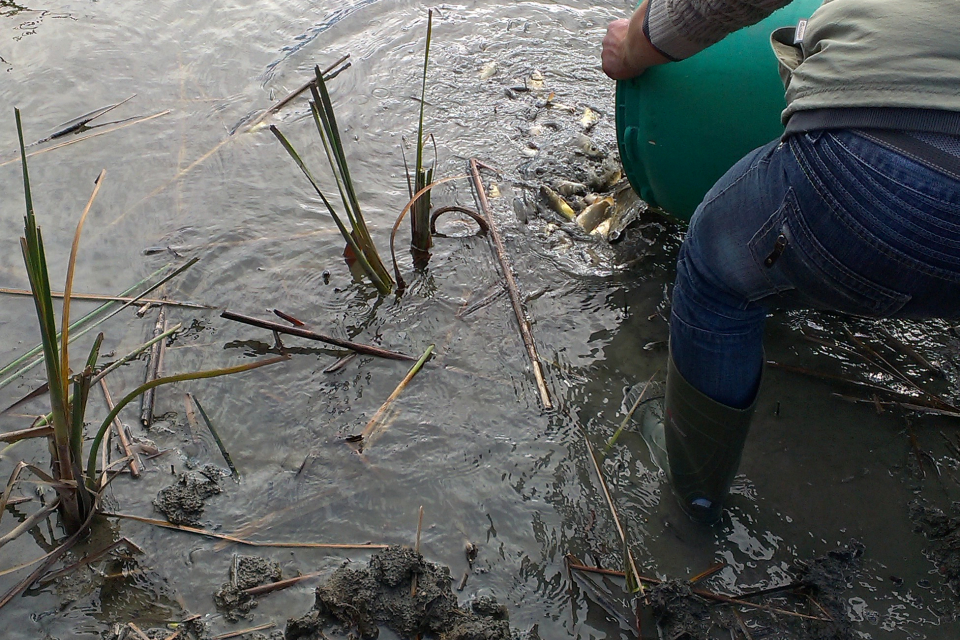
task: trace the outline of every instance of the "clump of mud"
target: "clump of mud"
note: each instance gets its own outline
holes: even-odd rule
[[[934,563],[939,573],[956,597],[960,597],[960,503],[952,503],[953,516],[946,514],[943,510],[918,499],[910,504],[910,516],[916,531],[923,534],[931,544],[927,551],[927,555]]]
[[[206,499],[221,492],[220,481],[223,475],[220,469],[213,465],[206,465],[198,473],[192,472],[181,473],[176,483],[161,489],[153,503],[155,508],[166,516],[171,523],[181,525],[198,525],[205,506]]]
[[[223,613],[225,619],[231,622],[235,622],[244,617],[258,604],[256,597],[243,593],[247,589],[269,582],[278,582],[281,578],[281,568],[279,564],[268,559],[256,556],[240,556],[236,559],[233,570],[231,582],[223,583],[218,591],[214,595],[214,599],[217,609]]]
[[[803,618],[782,613],[757,612],[764,614],[753,617],[743,613],[741,618],[754,637],[796,638],[806,640],[852,640],[857,637],[850,619],[846,594],[860,574],[864,546],[855,541],[823,556],[804,561],[797,560],[792,570],[798,586],[793,594],[780,594],[750,601],[785,610],[794,610],[812,617]],[[720,630],[741,634],[741,621],[736,619],[726,607],[714,607],[695,594],[688,582],[674,580],[665,582],[648,590],[649,601],[663,637],[693,640],[703,640],[715,637],[725,637],[727,633],[716,634]],[[810,604],[810,600],[815,601],[819,606]]]
[[[333,623],[357,632],[361,638],[375,638],[379,633],[379,625],[383,625],[402,637],[425,635],[443,640],[509,640],[511,636],[506,607],[490,597],[482,597],[473,602],[471,610],[461,609],[452,591],[449,568],[426,562],[421,555],[408,548],[392,546],[372,556],[366,568],[341,567],[324,583],[317,588],[314,608],[305,616],[287,621],[285,640],[315,640],[322,637],[322,628],[327,623]],[[417,580],[416,595],[411,596],[411,586],[414,576]]]

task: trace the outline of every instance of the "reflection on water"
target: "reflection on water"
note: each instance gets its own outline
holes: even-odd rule
[[[651,377],[664,366],[668,290],[683,229],[648,216],[613,249],[551,227],[548,213],[519,218],[513,201],[535,200],[542,169],[554,176],[581,168],[571,147],[585,106],[601,116],[590,135],[599,148],[614,149],[613,87],[601,74],[597,55],[606,23],[628,9],[582,1],[444,4],[435,15],[425,126],[436,137],[440,177],[462,173],[466,157],[480,157],[502,171],[493,205],[521,288],[558,409],[542,413],[507,298],[494,295],[500,276],[487,240],[478,237],[438,238],[429,269],[415,273],[405,249],[398,252],[409,286],[403,298],[378,300],[371,289],[355,283],[342,262],[342,241],[306,183],[268,131],[228,134],[308,78],[313,68],[350,53],[353,67],[330,83],[355,183],[376,243],[383,248],[407,193],[399,147],[415,133],[425,6],[405,1],[248,3],[140,2],[67,3],[41,12],[0,3],[0,148],[6,160],[15,146],[12,105],[23,109],[27,139],[37,140],[78,115],[137,94],[118,117],[170,113],[31,158],[31,176],[54,281],[61,279],[75,221],[101,168],[108,174],[82,240],[76,289],[116,293],[170,261],[199,257],[201,262],[165,288],[166,295],[262,316],[277,307],[322,331],[416,354],[435,342],[438,354],[402,396],[384,434],[359,458],[342,440],[363,428],[408,369],[404,364],[359,357],[334,374],[323,373],[339,354],[292,338],[283,340],[295,357],[281,366],[161,391],[156,412],[169,418],[142,436],[170,452],[148,463],[144,478],[116,480],[109,495],[110,509],[153,517],[152,497],[188,464],[223,463],[205,436],[194,435],[183,409],[183,393],[192,392],[208,410],[244,480],[208,502],[202,525],[263,540],[412,543],[420,504],[426,511],[421,548],[458,577],[470,569],[462,550],[468,540],[480,548],[461,601],[489,593],[510,605],[513,625],[544,637],[619,637],[624,625],[569,582],[562,560],[566,552],[610,568],[620,566],[620,547],[583,444],[581,424],[600,447],[622,421],[624,389]],[[938,435],[948,418],[914,418],[833,397],[855,389],[770,368],[727,518],[713,531],[694,527],[679,514],[638,436],[628,431],[603,465],[643,573],[686,578],[723,559],[729,565],[708,584],[727,593],[783,583],[794,560],[822,553],[856,537],[865,543],[867,573],[849,594],[859,630],[873,637],[956,637],[951,600],[923,554],[926,541],[912,530],[907,505],[917,492],[943,506],[957,498],[956,462]],[[93,637],[115,620],[160,621],[168,609],[212,615],[212,594],[227,579],[234,551],[207,540],[125,521],[107,536],[127,535],[146,551],[135,574],[66,600],[54,589],[38,589],[8,605],[1,615],[25,621],[6,637]],[[795,312],[771,317],[768,358],[894,387],[899,381],[822,342],[845,337],[836,318]],[[202,327],[170,346],[165,366],[169,373],[236,363],[273,349],[272,335],[226,322],[214,312],[170,308],[167,321]],[[935,360],[944,374],[933,378],[901,359],[904,372],[944,392],[956,387],[956,341],[944,326],[889,323],[886,329]],[[26,285],[16,243],[22,220],[18,166],[0,165],[0,285]],[[12,360],[37,341],[29,301],[4,297],[0,307],[0,362]],[[305,101],[272,116],[315,168],[324,167]],[[284,575],[330,568],[365,554],[258,548],[283,565]],[[141,319],[124,314],[105,324],[105,350],[124,354],[150,335],[156,310]],[[310,586],[263,598],[249,625],[301,615],[311,606]],[[0,568],[41,555],[52,537],[36,530],[0,551]],[[0,478],[21,458],[46,466],[46,452],[35,442],[0,454]],[[436,205],[475,206],[467,184],[460,180],[434,194]],[[39,373],[0,391],[4,407],[39,384]],[[114,375],[114,395],[143,379],[137,363]],[[922,475],[906,430],[929,455]],[[1,429],[22,428],[29,419],[3,416]],[[104,416],[98,395],[91,404],[91,421]],[[24,38],[26,21],[40,21],[35,37]],[[215,634],[234,628],[210,615]],[[0,577],[0,589],[9,589],[19,574]],[[513,90],[541,77],[543,89]],[[155,593],[161,611],[144,608]],[[850,324],[854,332],[871,332],[871,325]]]

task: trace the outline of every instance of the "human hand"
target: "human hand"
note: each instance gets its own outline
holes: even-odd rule
[[[649,67],[670,61],[652,45],[643,32],[642,27],[647,8],[647,2],[644,2],[629,20],[625,19],[617,20],[610,23],[602,44],[601,60],[604,73],[614,80],[626,80],[640,75]]]

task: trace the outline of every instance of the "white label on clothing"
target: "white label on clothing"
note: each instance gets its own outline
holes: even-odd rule
[[[801,44],[803,41],[808,20],[804,19],[800,19],[798,23],[795,32],[794,40],[793,45]]]

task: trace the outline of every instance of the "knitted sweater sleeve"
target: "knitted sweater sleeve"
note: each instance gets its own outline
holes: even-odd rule
[[[655,48],[669,58],[676,60],[687,58],[721,40],[729,33],[758,22],[778,9],[788,4],[793,0],[649,0],[648,11],[643,27],[645,33]]]

